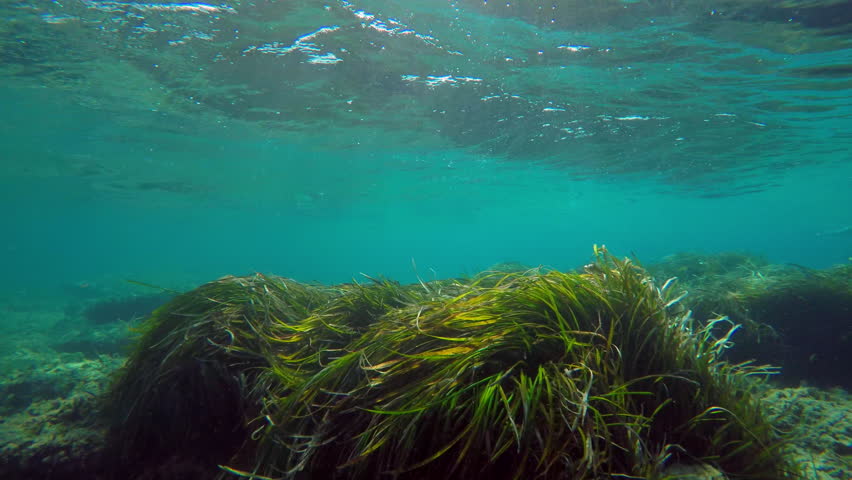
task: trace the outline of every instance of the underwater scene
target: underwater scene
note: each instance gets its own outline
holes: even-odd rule
[[[852,478],[852,44],[852,3],[848,0],[324,0],[229,0],[213,2],[62,0],[0,1],[0,267],[0,479],[108,480],[616,480],[847,480]]]

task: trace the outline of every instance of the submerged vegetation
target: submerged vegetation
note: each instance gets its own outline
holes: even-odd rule
[[[754,391],[773,369],[747,363],[731,364],[720,358],[735,328],[723,317],[699,326],[678,305],[682,296],[674,281],[656,282],[634,263],[595,248],[595,261],[577,273],[537,270],[480,275],[470,282],[429,282],[406,286],[380,279],[330,288],[307,285],[273,276],[226,277],[179,296],[153,313],[143,327],[137,349],[114,383],[109,399],[117,477],[158,478],[179,471],[184,478],[286,478],[290,479],[463,478],[522,479],[666,478],[670,466],[696,463],[712,465],[732,478],[765,479],[794,478],[795,469],[782,454],[786,442],[763,417]]]
[[[713,255],[682,253],[670,257],[648,269],[658,278],[678,277],[682,287],[689,291],[688,304],[697,320],[704,321],[724,314],[743,327],[737,337],[737,347],[729,351],[730,358],[743,360],[752,358],[781,367],[780,379],[785,383],[794,385],[804,381],[823,387],[841,386],[852,389],[852,378],[847,369],[852,360],[852,263],[823,270],[815,270],[793,264],[773,265],[758,257],[732,253]]]

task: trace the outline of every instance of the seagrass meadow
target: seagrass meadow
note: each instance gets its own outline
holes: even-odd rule
[[[111,424],[107,442],[114,478],[397,479],[639,479],[696,478],[676,474],[684,465],[714,467],[721,478],[771,480],[799,477],[784,455],[788,440],[764,418],[755,393],[774,369],[749,363],[729,364],[722,356],[736,327],[724,317],[698,324],[680,304],[682,293],[674,280],[657,282],[633,261],[617,257],[596,246],[594,262],[575,272],[536,269],[523,271],[487,271],[469,279],[400,284],[383,278],[331,287],[305,284],[275,276],[224,277],[178,296],[154,312],[141,326],[136,346],[107,395],[106,408]]]

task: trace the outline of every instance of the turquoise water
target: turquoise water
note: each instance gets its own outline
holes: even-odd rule
[[[680,251],[748,251],[778,263],[794,263],[816,268],[847,262],[852,252],[852,10],[846,1],[558,1],[548,2],[416,1],[237,1],[220,4],[191,3],[28,0],[0,4],[0,163],[0,213],[3,223],[0,252],[5,288],[31,295],[130,279],[168,286],[197,284],[225,274],[271,272],[305,281],[345,282],[363,272],[408,281],[470,274],[503,260],[571,269],[587,261],[594,243],[650,262]]]

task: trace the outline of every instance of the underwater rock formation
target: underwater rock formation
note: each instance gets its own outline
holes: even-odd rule
[[[49,478],[56,479],[96,478],[105,474],[103,457],[105,426],[99,413],[100,397],[107,386],[110,376],[122,363],[118,358],[104,356],[96,360],[87,360],[64,355],[57,358],[43,358],[43,366],[24,372],[12,372],[0,381],[0,462],[0,478],[21,479]]]
[[[798,464],[804,478],[816,480],[843,480],[848,479],[852,470],[852,396],[842,389],[822,390],[814,388],[769,389],[763,396],[762,401],[769,420],[778,428],[789,432],[793,441],[789,449],[793,461]]]
[[[162,294],[144,295],[134,295],[93,302],[86,306],[83,312],[83,316],[89,321],[94,324],[102,324],[121,321],[129,321],[144,318],[150,315],[153,310],[172,298],[172,295],[160,293]]]

